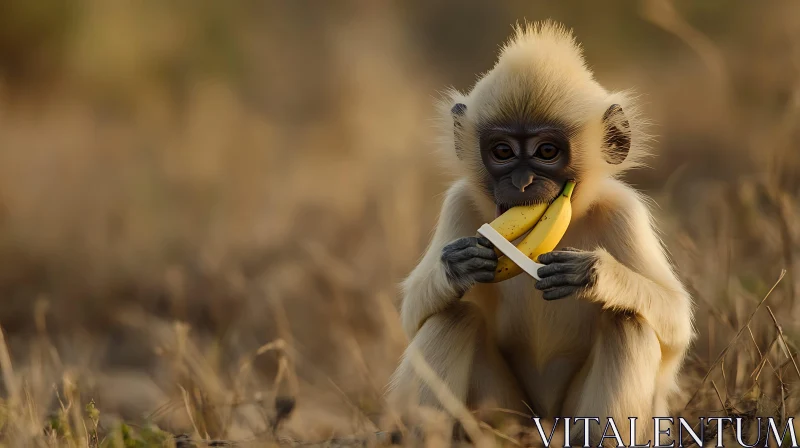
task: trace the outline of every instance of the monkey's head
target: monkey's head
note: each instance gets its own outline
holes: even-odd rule
[[[643,142],[645,138],[635,105],[627,93],[609,93],[595,81],[592,73],[586,66],[581,49],[569,31],[554,22],[516,27],[516,33],[503,48],[495,66],[481,77],[467,95],[451,90],[441,105],[450,155],[455,148],[455,163],[461,174],[472,178],[472,184],[481,186],[480,193],[494,202],[498,214],[515,205],[548,202],[556,198],[567,179],[577,180],[575,195],[588,208],[604,180],[638,164],[645,154]]]

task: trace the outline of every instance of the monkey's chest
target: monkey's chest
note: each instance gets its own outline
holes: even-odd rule
[[[594,324],[600,313],[599,306],[570,297],[565,299],[549,302],[542,299],[540,292],[534,288],[534,280],[522,275],[501,285],[502,292],[495,317],[495,331],[499,348],[529,399],[536,403],[536,410],[546,416],[553,412],[558,412],[570,381],[586,361],[592,344]]]

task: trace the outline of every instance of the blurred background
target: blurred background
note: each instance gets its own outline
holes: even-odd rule
[[[389,425],[381,392],[407,342],[399,326],[397,283],[410,271],[427,244],[448,182],[432,152],[434,101],[448,85],[467,91],[480,73],[490,69],[514,22],[553,18],[573,28],[599,81],[609,89],[636,89],[657,136],[650,168],[631,173],[626,179],[655,198],[654,211],[681,276],[696,298],[698,337],[683,376],[684,392],[675,407],[688,415],[728,414],[785,416],[796,414],[798,371],[795,361],[800,295],[800,3],[791,0],[737,1],[640,0],[551,2],[530,0],[405,2],[277,0],[198,1],[0,0],[0,328],[0,444],[89,444],[115,437],[146,439],[161,430],[203,439],[314,441],[373,433]],[[766,301],[759,304],[785,268],[786,274]]]

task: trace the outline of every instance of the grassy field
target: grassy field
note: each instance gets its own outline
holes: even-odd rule
[[[657,0],[593,2],[385,2],[349,1],[118,2],[102,0],[0,1],[0,446],[188,446],[188,440],[226,440],[261,445],[328,441],[332,444],[378,443],[375,433],[395,423],[381,392],[407,342],[399,324],[397,283],[410,271],[427,244],[448,179],[433,156],[433,100],[448,84],[464,90],[490,65],[514,22],[552,17],[574,28],[600,81],[613,89],[636,88],[655,124],[657,158],[627,179],[651,195],[667,247],[695,300],[698,337],[681,378],[683,391],[673,404],[681,416],[795,416],[799,410],[797,353],[800,331],[800,5],[791,0],[698,2]],[[449,441],[449,428],[440,416],[427,415],[428,447]],[[511,445],[528,440],[514,425],[495,428],[495,440]]]

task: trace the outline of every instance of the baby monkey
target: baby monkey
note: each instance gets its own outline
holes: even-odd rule
[[[606,91],[593,77],[572,34],[561,25],[549,22],[518,27],[491,70],[482,76],[467,95],[451,89],[441,106],[442,148],[457,178],[447,192],[432,241],[418,265],[403,283],[402,324],[412,343],[393,376],[389,389],[395,399],[412,397],[422,405],[441,406],[433,393],[416,375],[409,351],[418,351],[455,396],[471,409],[498,407],[529,412],[527,405],[540,417],[613,417],[621,435],[630,434],[630,416],[645,420],[669,415],[668,398],[677,388],[676,377],[693,337],[693,303],[675,273],[656,232],[644,197],[618,178],[624,171],[639,166],[647,151],[642,119],[630,94]],[[539,282],[524,273],[506,281],[492,284],[498,259],[490,241],[476,235],[476,229],[516,205],[552,202],[569,179],[575,180],[571,223],[561,243],[564,248],[540,255]],[[603,428],[595,425],[589,432],[594,447],[601,441]],[[638,441],[652,438],[652,425],[642,424]],[[572,440],[583,443],[582,426],[570,430]]]

